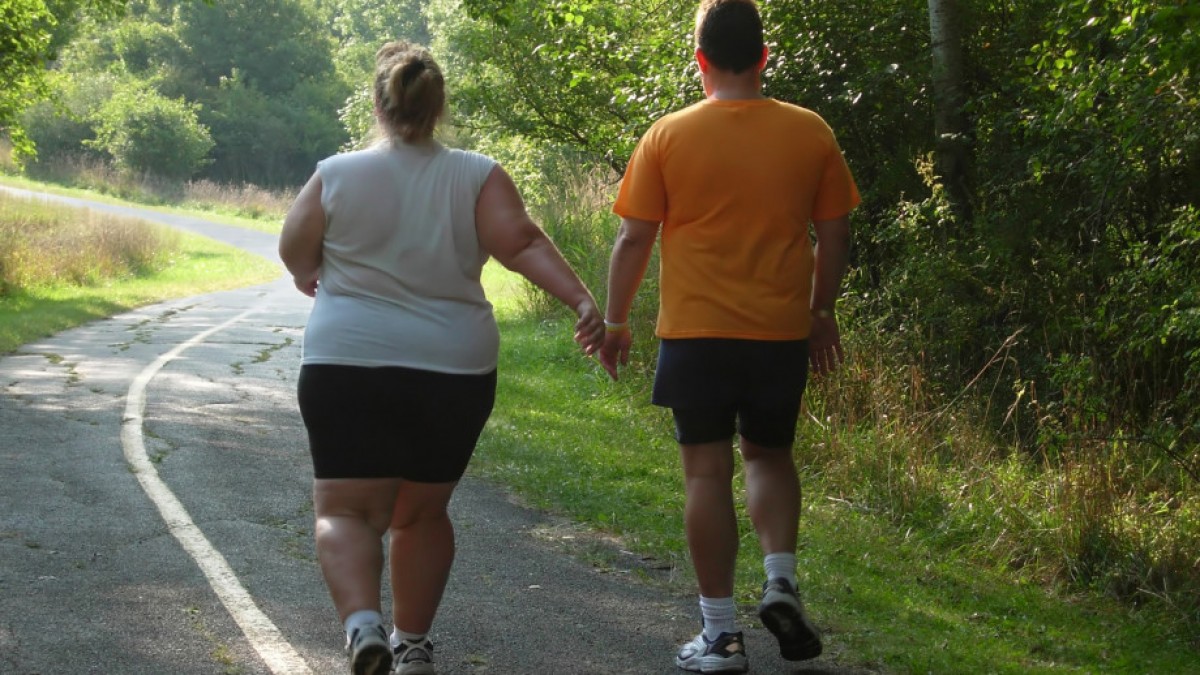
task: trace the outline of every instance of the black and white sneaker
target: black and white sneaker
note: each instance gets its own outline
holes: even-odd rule
[[[412,641],[405,640],[393,648],[394,675],[436,675],[433,663],[433,643],[427,639]]]
[[[764,583],[762,601],[759,607],[759,616],[765,626],[778,639],[781,655],[785,660],[795,661],[815,658],[822,653],[822,644],[818,631],[807,617],[803,605],[791,584],[787,579],[777,578]]]
[[[347,649],[350,654],[351,671],[353,675],[387,675],[391,672],[392,658],[392,649],[385,629],[381,624],[362,626],[355,629],[349,638]]]
[[[704,673],[745,673],[748,669],[748,661],[741,632],[734,633],[722,633],[715,641],[709,642],[702,632],[691,641],[682,646],[675,660],[677,666],[688,671]]]

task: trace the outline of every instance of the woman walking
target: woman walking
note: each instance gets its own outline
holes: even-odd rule
[[[375,109],[382,140],[370,148],[323,159],[288,211],[278,251],[300,292],[316,298],[305,331],[298,397],[314,467],[315,540],[320,567],[346,633],[352,674],[433,674],[433,646],[428,636],[450,572],[455,550],[454,531],[446,509],[494,404],[499,336],[493,313],[480,282],[481,269],[490,256],[551,294],[577,313],[574,339],[589,356],[604,342],[604,324],[593,297],[542,230],[530,219],[518,190],[505,170],[486,155],[446,148],[432,137],[445,108],[445,87],[440,68],[425,48],[395,41],[377,51],[374,83]],[[390,630],[381,614],[382,537],[390,534],[389,562],[393,604]]]

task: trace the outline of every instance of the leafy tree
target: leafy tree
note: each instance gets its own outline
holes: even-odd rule
[[[285,94],[304,81],[316,78],[328,78],[333,74],[332,61],[333,44],[320,21],[314,5],[308,0],[224,0],[210,5],[192,2],[179,3],[173,14],[175,31],[188,56],[186,75],[193,79],[193,85],[215,88],[237,68],[242,82],[269,96]]]
[[[374,54],[383,43],[394,40],[405,40],[429,46],[431,38],[423,10],[424,0],[399,0],[391,3],[381,0],[324,0],[317,6],[326,16],[330,32],[339,45],[337,59],[339,66],[351,68],[355,75],[369,73],[373,67]]]
[[[56,72],[51,74],[48,82],[56,94],[55,99],[38,102],[26,110],[21,117],[21,124],[36,147],[38,162],[77,158],[81,155],[90,159],[102,159],[105,153],[87,143],[95,138],[94,122],[97,109],[111,98],[119,77],[111,73],[92,73],[85,77],[73,77],[69,74]]]
[[[461,123],[482,133],[505,132],[575,147],[606,163],[619,174],[639,137],[652,120],[695,99],[700,89],[690,67],[691,47],[686,39],[695,10],[693,3],[670,0],[648,3],[637,0],[461,0],[432,0],[426,10],[438,53],[451,77],[452,94]]]
[[[395,40],[405,40],[426,46],[430,45],[431,38],[423,9],[424,0],[402,0],[395,2],[380,0],[324,0],[319,5],[338,44],[335,63],[339,76],[353,89],[338,110],[338,117],[349,137],[346,147],[356,146],[369,136],[374,127],[373,100],[371,89],[375,53],[384,43]]]
[[[126,82],[119,86],[112,97],[94,113],[96,138],[85,143],[109,153],[119,168],[128,171],[179,179],[191,178],[206,162],[206,156],[214,145],[208,131],[197,119],[196,106],[180,100],[167,99],[153,89],[136,82]]]
[[[186,46],[181,43],[173,26],[151,18],[144,13],[136,14],[131,12],[130,16],[120,21],[93,27],[63,49],[61,59],[66,69],[78,73],[99,72],[125,73],[146,80],[157,80],[169,76],[173,64],[187,63]]]
[[[304,83],[284,96],[269,96],[242,80],[240,71],[235,71],[218,89],[207,93],[208,104],[202,118],[211,128],[214,137],[218,142],[213,154],[215,169],[212,173],[224,180],[275,185],[291,184],[302,180],[311,172],[316,161],[336,151],[346,138],[336,116],[342,89],[315,82]]]
[[[23,109],[49,95],[46,79],[46,65],[55,57],[57,50],[70,36],[78,21],[88,17],[105,17],[117,14],[125,4],[121,0],[0,0],[0,81],[5,85],[0,91],[0,131],[8,134],[19,154],[32,154],[35,148],[28,140],[17,118]]]
[[[336,151],[346,138],[336,116],[349,91],[333,65],[334,44],[324,27],[324,20],[311,0],[243,0],[208,4],[182,0],[144,0],[131,4],[128,18],[112,26],[91,26],[64,53],[60,68],[76,79],[90,79],[103,72],[137,80],[171,100],[181,99],[191,103],[201,125],[210,131],[214,145],[211,160],[202,169],[204,177],[224,181],[242,181],[271,185],[291,184],[308,175],[315,161]]]
[[[200,120],[210,128],[217,145],[213,165],[205,174],[218,180],[247,181],[271,185],[292,184],[307,176],[317,160],[336,151],[346,137],[338,124],[337,111],[350,91],[335,71],[333,57],[335,44],[324,27],[316,5],[309,0],[232,0],[210,6],[182,3],[171,16],[188,59],[176,65],[170,80],[162,83],[163,90],[181,93],[189,100],[201,104]]]

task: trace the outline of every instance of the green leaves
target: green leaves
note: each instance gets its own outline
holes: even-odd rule
[[[25,105],[45,95],[46,90],[42,72],[44,62],[48,58],[51,35],[50,30],[57,21],[41,0],[1,0],[0,5],[0,80],[6,84],[0,91],[0,130],[9,134],[18,153],[31,154],[33,148],[16,122],[17,115]]]
[[[96,138],[85,143],[109,153],[118,167],[128,171],[177,179],[191,178],[206,162],[206,158],[214,143],[207,129],[198,122],[197,106],[178,99],[167,99],[153,89],[137,82],[129,81],[119,86],[112,97],[94,113]]]
[[[106,18],[118,15],[126,4],[120,0],[0,0],[0,80],[4,85],[0,90],[0,131],[9,135],[19,155],[32,156],[36,150],[26,136],[19,120],[20,111],[50,94],[46,82],[46,65],[56,54],[56,48],[70,36],[75,26],[90,18]]]
[[[438,36],[436,53],[447,60],[457,121],[480,131],[497,127],[542,141],[570,145],[607,164],[616,173],[621,171],[639,136],[654,119],[699,97],[697,83],[688,69],[691,51],[686,28],[695,9],[691,2],[660,2],[654,8],[636,0],[462,0],[466,12],[455,11],[459,4],[446,0],[432,1],[431,30]]]
[[[143,172],[148,166],[166,176],[191,176],[199,168],[207,178],[229,182],[242,181],[265,185],[293,184],[307,177],[316,161],[337,151],[346,139],[336,114],[350,92],[335,68],[333,53],[336,46],[312,0],[229,0],[214,4],[191,0],[138,2],[130,16],[114,24],[86,23],[77,39],[62,51],[56,71],[67,75],[56,88],[59,95],[69,100],[82,82],[118,81],[136,95],[125,106],[108,100],[111,94],[97,90],[91,109],[104,107],[104,114],[86,116],[88,129],[66,115],[56,118],[44,109],[29,112],[37,136],[61,155],[64,143],[95,137],[90,147],[75,149],[80,153],[104,150],[122,167]],[[180,143],[179,166],[162,165],[163,157],[142,154],[145,148],[163,148]],[[155,135],[139,119],[180,125],[172,139],[166,131]],[[355,83],[366,82],[367,75],[353,72]],[[133,110],[132,100],[146,106]]]

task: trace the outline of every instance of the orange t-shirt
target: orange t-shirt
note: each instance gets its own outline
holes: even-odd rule
[[[660,305],[656,334],[663,338],[717,337],[768,340],[804,339],[809,335],[813,255],[809,234],[809,222],[837,218],[849,213],[861,199],[832,129],[814,111],[770,99],[738,100],[706,100],[659,119],[641,139],[628,165],[613,211],[620,216],[662,223],[660,259]]]

